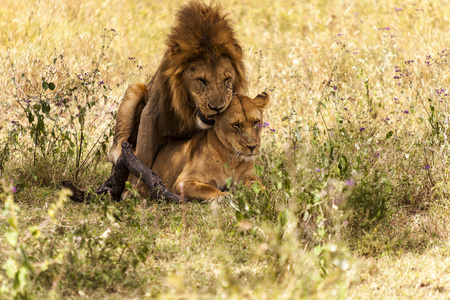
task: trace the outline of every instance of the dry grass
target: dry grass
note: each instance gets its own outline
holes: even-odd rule
[[[351,263],[348,271],[322,278],[314,261],[317,257],[309,250],[310,240],[286,240],[280,245],[270,245],[269,237],[276,237],[275,229],[260,229],[264,236],[236,229],[234,215],[227,206],[220,207],[218,212],[201,205],[188,206],[188,230],[181,222],[186,217],[184,208],[156,204],[152,209],[140,204],[136,209],[146,234],[157,233],[155,245],[147,262],[139,267],[138,272],[143,279],[138,288],[91,292],[93,297],[121,297],[202,298],[227,297],[238,299],[292,299],[299,296],[322,299],[339,297],[356,299],[449,298],[448,256],[449,216],[448,181],[449,145],[447,140],[450,93],[450,2],[446,1],[300,1],[224,1],[220,2],[230,17],[244,50],[249,82],[249,96],[269,89],[273,102],[267,117],[272,132],[267,130],[264,147],[267,153],[289,150],[288,136],[295,134],[300,144],[301,158],[291,170],[308,169],[312,172],[328,164],[325,146],[312,143],[313,131],[317,133],[319,141],[332,140],[349,162],[356,166],[358,156],[370,169],[367,174],[359,170],[351,173],[351,178],[359,182],[366,176],[381,173],[380,185],[389,182],[389,207],[395,214],[388,223],[358,231],[356,241],[349,238],[353,253],[348,252]],[[110,109],[114,111],[129,83],[138,81],[145,82],[156,68],[164,51],[164,41],[179,6],[187,1],[61,0],[36,1],[8,0],[0,6],[0,108],[0,136],[4,141],[13,127],[12,121],[27,123],[14,96],[43,95],[41,91],[30,88],[39,86],[54,58],[62,54],[65,60],[57,67],[64,71],[52,78],[57,86],[68,76],[75,79],[77,75],[93,68],[92,62],[100,57],[102,27],[118,32],[100,66],[100,78],[113,89],[108,93]],[[41,222],[49,203],[56,200],[54,187],[42,190],[29,187],[15,197],[22,207],[20,217],[24,227]],[[30,164],[22,149],[16,149],[0,175],[18,181],[22,175],[50,178],[49,182],[60,180],[59,165],[41,169],[37,175],[24,169]],[[89,222],[103,214],[103,209],[67,204],[63,219],[72,225]],[[87,185],[99,182],[107,175],[109,168],[103,157],[102,164],[81,183]],[[274,255],[287,254],[292,261],[283,265],[268,254],[257,256],[259,246]],[[58,296],[83,297],[83,287],[71,290],[66,288]],[[442,125],[440,135],[432,136],[431,105],[435,111],[432,119]],[[125,227],[136,239],[142,233],[125,222]],[[283,276],[273,266],[295,268]],[[35,81],[31,86],[21,77],[22,73]],[[94,230],[100,234],[107,228],[106,222]],[[337,167],[329,163],[330,174]],[[32,211],[37,206],[43,210]]]
[[[355,268],[348,273],[350,288],[348,295],[350,299],[431,299],[447,299],[449,295],[450,278],[448,272],[450,266],[450,262],[448,258],[448,242],[446,244],[432,247],[423,254],[406,253],[400,256],[385,256],[375,259],[371,258],[363,259],[359,259],[355,261]]]

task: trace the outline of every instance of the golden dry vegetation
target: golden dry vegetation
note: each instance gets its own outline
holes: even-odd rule
[[[450,1],[286,1],[219,1],[228,14],[244,49],[250,97],[267,90],[271,96],[261,160],[257,169],[267,191],[239,189],[229,203],[175,205],[136,198],[124,203],[112,203],[102,198],[92,205],[69,203],[64,195],[58,198],[60,179],[75,180],[82,187],[97,186],[110,175],[105,153],[109,145],[118,103],[130,83],[147,81],[163,56],[165,38],[180,6],[187,1],[53,0],[41,1],[5,0],[0,7],[0,174],[3,179],[0,256],[2,285],[0,297],[117,298],[205,299],[214,298],[257,299],[340,298],[363,299],[446,299],[450,297],[449,226],[449,177],[450,27]]]

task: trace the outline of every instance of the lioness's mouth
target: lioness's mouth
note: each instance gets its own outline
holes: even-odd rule
[[[207,116],[203,114],[200,112],[198,112],[198,115],[201,121],[207,125],[209,125],[211,126],[215,124],[215,120],[213,115]]]
[[[258,154],[244,154],[239,156],[245,161],[254,161],[258,156]]]

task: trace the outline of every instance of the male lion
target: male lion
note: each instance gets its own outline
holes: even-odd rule
[[[179,195],[184,195],[187,199],[210,200],[223,198],[228,194],[224,192],[226,185],[226,180],[231,176],[234,183],[241,181],[248,183],[256,180],[254,164],[254,160],[259,153],[261,124],[264,110],[269,100],[269,96],[264,92],[253,99],[242,95],[235,95],[228,108],[224,113],[215,116],[215,123],[213,128],[199,132],[190,140],[179,140],[161,146],[155,158],[152,170],[159,175],[169,191]]]
[[[177,15],[176,26],[172,28],[167,41],[167,49],[158,68],[151,81],[147,86],[140,83],[132,84],[127,90],[117,113],[115,137],[108,158],[114,165],[121,153],[121,143],[126,142],[136,146],[136,155],[147,167],[152,168],[154,159],[158,149],[169,137],[182,138],[190,138],[200,130],[210,128],[214,123],[213,116],[226,110],[232,98],[232,94],[242,92],[246,85],[245,70],[242,58],[243,54],[228,20],[219,6],[209,5],[193,1],[182,8]],[[136,183],[137,179],[133,177],[132,183]]]

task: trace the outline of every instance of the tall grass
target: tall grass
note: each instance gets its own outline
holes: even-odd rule
[[[407,260],[428,252],[437,243],[444,254],[448,235],[448,189],[450,57],[449,4],[445,1],[402,2],[376,1],[222,1],[223,10],[228,12],[245,53],[250,96],[266,90],[271,94],[271,106],[267,114],[262,154],[255,168],[266,189],[258,185],[234,191],[234,197],[227,203],[173,205],[134,198],[118,204],[101,197],[92,205],[66,203],[67,194],[59,192],[58,182],[63,179],[77,180],[80,186],[94,186],[106,178],[110,169],[105,158],[114,124],[114,114],[127,86],[136,81],[145,82],[156,69],[165,48],[164,40],[181,2],[103,1],[56,1],[34,2],[21,0],[2,3],[0,26],[0,110],[0,169],[3,180],[0,197],[3,203],[0,290],[2,297],[41,297],[50,293],[55,298],[76,297],[245,298],[360,298],[366,281],[372,283],[368,296],[385,297],[376,286],[385,286],[375,280],[390,262],[372,263],[371,258],[398,256]],[[402,286],[430,287],[429,292],[436,297],[449,296],[442,283],[431,280],[416,284],[405,282]],[[440,255],[433,252],[424,260],[429,261]],[[415,280],[414,276],[403,276],[404,280]]]

